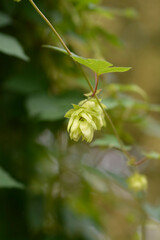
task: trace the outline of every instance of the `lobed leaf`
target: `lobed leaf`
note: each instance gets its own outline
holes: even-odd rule
[[[98,76],[99,75],[106,73],[117,72],[125,72],[129,70],[130,69],[132,68],[128,67],[110,67],[114,64],[112,64],[104,60],[98,59],[85,58],[77,56],[73,56],[73,59],[79,63],[89,68],[95,72],[96,72]]]
[[[76,61],[81,64],[89,68],[95,72],[99,75],[106,73],[115,72],[125,72],[131,69],[130,67],[110,67],[114,65],[104,60],[98,59],[94,59],[81,57],[73,53],[71,53],[72,55],[71,57]],[[56,50],[68,55],[67,51],[61,48],[56,47],[49,45],[43,45],[43,47],[52,48],[50,49]]]

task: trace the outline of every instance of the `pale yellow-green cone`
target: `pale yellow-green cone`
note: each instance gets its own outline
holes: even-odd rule
[[[93,120],[95,123],[97,127],[97,130],[102,130],[100,129],[104,126],[106,126],[105,117],[103,111],[99,105],[96,99],[94,98],[91,99],[86,101],[87,100],[84,100],[80,102],[79,101],[79,105],[91,112],[91,113]],[[103,108],[106,109],[106,106],[105,105],[101,103]],[[101,99],[98,100],[101,102]]]
[[[92,111],[102,113],[103,111],[99,105],[96,99],[94,98],[89,99],[91,100],[84,100],[79,102],[79,105],[84,107],[84,108],[92,110]],[[101,105],[102,105],[105,110],[106,108],[106,106],[105,105],[101,103]],[[101,99],[98,100],[101,102]]]
[[[148,184],[148,182],[146,176],[142,174],[136,173],[135,173],[129,178],[128,179],[128,185],[130,189],[136,192],[143,191],[147,190]]]
[[[70,134],[70,138],[74,140],[74,141],[78,141],[82,136],[82,140],[84,140],[88,142],[91,142],[93,138],[95,130],[99,130],[104,126],[106,125],[103,111],[99,106],[95,99],[91,99],[86,101],[86,100],[80,102],[78,106],[73,104],[74,109],[69,110],[65,115],[65,117],[70,119],[69,120],[67,130]],[[103,107],[107,108],[104,106],[103,106]]]

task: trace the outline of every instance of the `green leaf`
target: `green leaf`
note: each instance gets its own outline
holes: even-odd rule
[[[101,15],[110,19],[112,19],[117,16],[131,18],[136,18],[138,15],[137,11],[135,9],[131,8],[121,8],[123,9],[117,8],[101,7],[97,6],[93,4],[91,5],[89,5],[89,10],[95,11],[96,13],[101,14]]]
[[[4,88],[10,91],[15,92],[19,94],[28,94],[38,92],[46,92],[48,89],[48,83],[47,83],[45,74],[40,70],[42,69],[36,69],[32,67],[27,67],[24,71],[19,74],[13,75],[4,82]]]
[[[148,153],[143,153],[143,155],[150,159],[156,159],[160,160],[160,153],[159,153],[152,151]]]
[[[110,134],[106,134],[108,135],[104,135],[104,137],[100,139],[97,139],[91,143],[92,148],[93,147],[98,146],[100,147],[101,146],[105,147],[106,146],[110,148],[114,148],[121,149],[121,145],[119,143],[117,139],[114,135]],[[128,146],[123,145],[126,150],[128,150],[131,148]]]
[[[107,109],[108,110],[113,109],[119,106],[119,101],[117,99],[113,98],[105,98],[107,99],[103,99],[102,102],[102,103],[106,105]]]
[[[101,35],[106,38],[107,41],[116,46],[121,47],[124,45],[123,41],[118,37],[112,33],[111,33],[107,31],[105,31],[107,30],[99,27],[95,27],[97,28],[94,28],[95,34],[95,36],[100,35]]]
[[[75,3],[78,9],[81,9],[89,5],[90,4],[97,4],[101,1],[99,0],[69,0],[74,3]]]
[[[117,183],[121,186],[125,188],[128,188],[128,186],[125,178],[119,175],[109,171],[103,171],[97,168],[87,165],[83,165],[83,168],[89,172],[90,172],[98,176],[108,180],[115,181],[115,183]]]
[[[69,55],[67,51],[65,49],[57,47],[50,45],[42,45],[42,47],[51,49],[57,51],[58,51],[67,55]],[[71,52],[72,56],[77,56],[78,58],[78,55],[74,54],[76,53]]]
[[[145,204],[144,207],[144,209],[149,216],[151,218],[158,222],[160,222],[160,206],[156,207],[152,206],[149,204]]]
[[[71,107],[71,103],[77,103],[80,101],[81,97],[80,93],[75,91],[74,92],[70,92],[66,94],[59,96],[51,96],[44,94],[33,95],[27,99],[26,105],[28,112],[31,117],[35,117],[39,119],[37,120],[44,121],[54,121],[58,120],[63,119],[65,114]]]
[[[6,54],[17,57],[26,61],[30,60],[29,59],[28,56],[26,56],[20,44],[14,37],[4,34],[0,33],[0,51],[4,53],[5,54]]]
[[[149,104],[149,107],[150,111],[159,112],[160,112],[160,105],[156,104]]]
[[[20,183],[13,179],[5,170],[0,167],[0,188],[23,188],[23,184]]]
[[[123,96],[119,101],[120,106],[124,107],[125,108],[131,108],[135,107],[136,103],[137,105],[137,100],[129,96]]]
[[[112,64],[104,60],[95,59],[79,57],[80,56],[73,56],[73,59],[79,63],[89,68],[95,72],[96,72],[98,76],[99,75],[106,73],[115,72],[124,72],[129,70],[130,69],[132,68],[128,67],[110,67],[114,64]]]
[[[73,59],[79,63],[89,68],[95,72],[99,75],[105,72],[106,69],[108,69],[108,67],[114,65],[106,61],[102,60],[95,59],[85,58],[77,56],[73,56]]]
[[[108,91],[112,93],[123,92],[133,92],[137,93],[143,97],[145,99],[147,99],[147,95],[145,91],[141,88],[138,86],[134,84],[129,84],[131,85],[125,84],[110,84],[108,87]]]
[[[151,136],[155,137],[160,138],[160,122],[153,118],[149,117],[147,117],[144,122],[140,125],[139,126],[141,130],[143,130],[144,133],[150,136]]]
[[[84,58],[77,55],[73,53],[70,54],[72,54],[72,58],[79,63],[89,68],[95,72],[99,75],[106,73],[115,72],[125,72],[131,69],[130,67],[110,67],[114,65],[104,60],[98,59]],[[67,51],[63,49],[56,47],[54,47],[50,45],[43,45],[43,47],[46,47],[51,49],[56,50],[68,55]]]
[[[12,21],[10,17],[4,13],[2,12],[0,12],[0,27],[4,27],[10,24],[11,24]]]

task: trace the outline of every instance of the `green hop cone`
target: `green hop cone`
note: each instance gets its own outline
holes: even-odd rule
[[[130,189],[136,192],[143,191],[147,190],[148,184],[148,182],[146,176],[142,174],[136,173],[134,173],[128,180],[128,185]]]
[[[83,108],[88,109],[89,112],[90,110],[93,120],[95,123],[97,127],[97,130],[102,130],[100,129],[104,126],[106,126],[105,117],[103,111],[99,105],[96,99],[95,98],[88,100],[89,101],[84,100],[80,102],[79,101],[79,105],[83,106]],[[105,105],[101,103],[103,108],[106,109],[106,106]],[[99,101],[101,102],[100,98]]]
[[[68,126],[67,129],[70,134],[70,138],[74,140],[74,141],[78,141],[82,136],[82,140],[84,140],[88,142],[91,142],[93,138],[95,130],[99,130],[104,126],[106,125],[103,111],[99,106],[95,99],[91,99],[89,100],[85,100],[80,102],[79,105],[73,105],[74,108],[68,111],[64,117],[69,118]]]

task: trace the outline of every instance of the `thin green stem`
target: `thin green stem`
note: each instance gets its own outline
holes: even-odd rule
[[[67,52],[70,56],[72,55],[70,51],[61,37],[53,26],[50,22],[40,10],[35,3],[31,0],[28,1],[32,4],[32,5],[34,8],[44,20],[51,29],[55,34],[58,38],[61,43],[66,50]]]
[[[82,67],[78,63],[79,68],[87,82],[98,103],[101,108],[103,111],[106,118],[109,122],[118,141],[124,154],[127,158],[128,159],[132,158],[131,157],[127,151],[125,149],[117,131],[108,113],[104,109],[96,94],[95,95],[94,90],[90,81],[86,75]],[[37,6],[33,1],[34,0],[29,0],[29,1],[34,8],[38,13],[44,20],[51,29],[55,34],[58,38],[62,45],[65,49],[70,57],[72,57],[72,53],[71,52],[68,48],[63,40],[56,30],[50,22],[40,10]],[[77,62],[72,58],[72,59],[77,65]]]
[[[72,53],[71,52],[61,37],[53,26],[50,22],[40,10],[37,6],[33,1],[34,0],[29,0],[29,1],[32,5],[34,8],[44,20],[51,29],[55,34],[58,38],[62,45],[65,49],[70,57],[71,55],[72,57]],[[80,70],[84,76],[84,77],[86,80],[89,86],[93,93],[94,90],[89,80],[81,66],[72,58],[73,61],[78,65]]]

